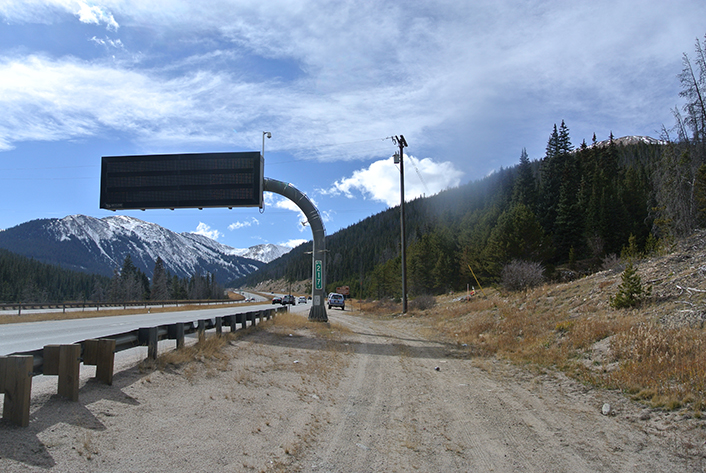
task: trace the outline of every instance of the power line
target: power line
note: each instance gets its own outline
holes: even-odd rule
[[[322,154],[326,153],[326,149],[359,144],[382,142],[392,138],[393,137],[387,137],[383,138],[379,138],[366,140],[360,140],[344,142],[326,143],[310,147],[283,148],[278,151],[288,152],[294,154],[302,153],[306,151],[312,151],[314,155],[310,157],[290,159],[284,161],[268,162],[268,165],[273,165],[284,164],[293,162],[312,161],[318,159]],[[365,151],[372,152],[385,150],[389,148],[377,147],[365,149],[367,150]]]

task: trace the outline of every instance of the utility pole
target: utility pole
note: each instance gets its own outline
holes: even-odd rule
[[[405,218],[404,176],[404,169],[403,160],[404,148],[408,146],[406,141],[403,135],[402,135],[392,137],[393,142],[398,145],[399,149],[398,156],[395,156],[395,163],[399,163],[400,167],[400,179],[401,201],[400,211],[401,233],[401,257],[402,279],[402,312],[403,314],[407,313],[407,289],[406,266],[406,241]]]

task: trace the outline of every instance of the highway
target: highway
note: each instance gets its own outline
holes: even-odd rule
[[[154,313],[145,312],[141,314],[36,322],[5,324],[0,325],[0,356],[18,352],[22,352],[40,349],[49,344],[69,344],[93,338],[99,338],[130,331],[144,327],[151,327],[182,322],[190,322],[202,319],[212,319],[216,317],[257,310],[266,309],[274,306],[266,304],[232,306],[225,308],[207,308],[189,311]]]

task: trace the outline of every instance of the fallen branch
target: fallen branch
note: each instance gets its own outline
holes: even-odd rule
[[[693,288],[688,287],[684,288],[678,285],[675,286],[682,291],[682,294],[685,291],[691,296],[693,292],[700,293],[706,293],[706,290],[704,290]]]

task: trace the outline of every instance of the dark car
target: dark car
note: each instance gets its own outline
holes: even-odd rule
[[[280,297],[273,297],[272,300],[272,304],[282,304],[282,298]]]
[[[294,296],[292,295],[285,295],[282,299],[282,304],[285,305],[287,304],[296,305],[296,301]]]

